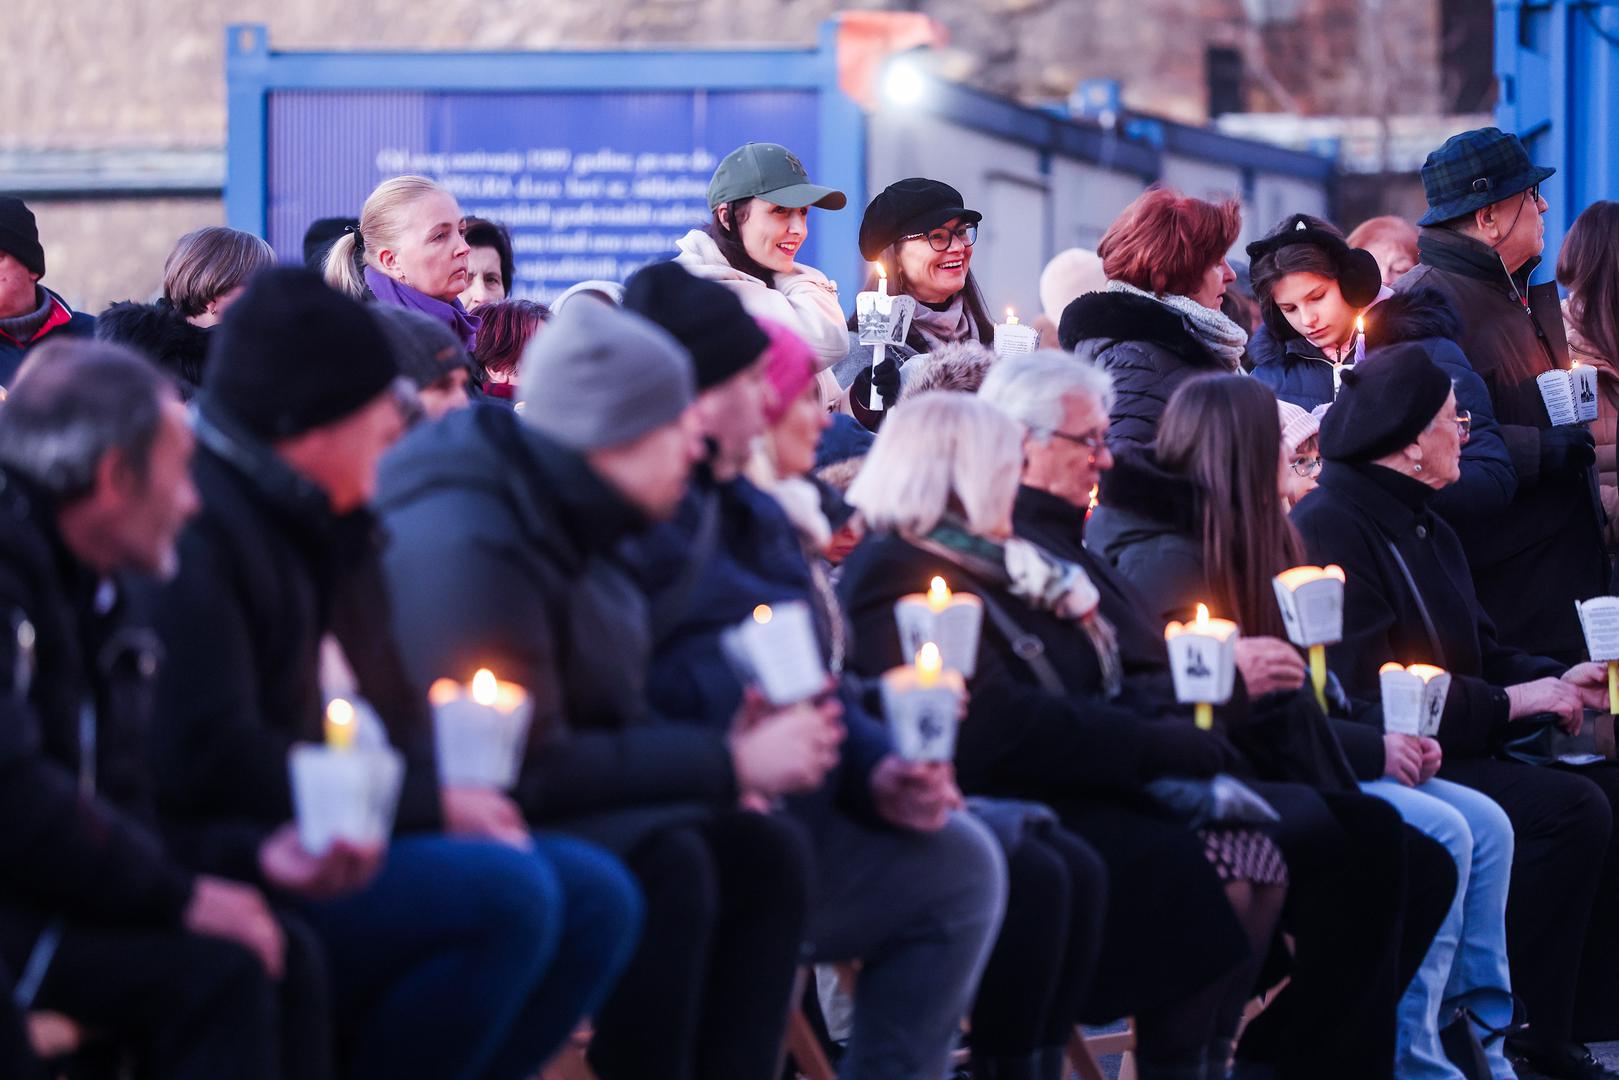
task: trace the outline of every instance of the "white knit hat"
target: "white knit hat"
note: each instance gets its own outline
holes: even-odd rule
[[[1043,312],[1054,324],[1060,323],[1063,312],[1072,301],[1087,293],[1106,291],[1107,283],[1100,257],[1093,251],[1080,248],[1070,248],[1062,251],[1052,258],[1042,272],[1039,283],[1039,291]]]
[[[1282,430],[1282,444],[1286,453],[1292,454],[1310,437],[1319,433],[1319,420],[1311,413],[1298,406],[1286,401],[1279,400],[1278,405]]]

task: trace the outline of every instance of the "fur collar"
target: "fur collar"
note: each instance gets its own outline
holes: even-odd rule
[[[126,302],[115,303],[97,318],[96,337],[128,346],[144,355],[178,381],[183,397],[189,400],[201,385],[205,368],[210,337],[209,331],[191,324],[179,312],[164,301],[153,304]]]
[[[1419,287],[1408,292],[1398,293],[1373,307],[1367,315],[1367,345],[1372,348],[1432,338],[1456,340],[1462,331],[1460,317],[1451,303],[1436,288]]]
[[[1079,342],[1094,339],[1118,341],[1142,341],[1164,348],[1197,366],[1219,366],[1217,359],[1205,349],[1188,327],[1184,318],[1157,300],[1117,292],[1086,293],[1075,300],[1063,311],[1059,334],[1061,347],[1071,353]]]

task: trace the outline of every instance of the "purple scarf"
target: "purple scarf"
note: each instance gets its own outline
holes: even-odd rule
[[[449,303],[427,295],[394,279],[370,266],[364,268],[364,279],[378,302],[422,312],[444,323],[455,333],[469,353],[473,350],[480,319],[465,310],[458,299]]]

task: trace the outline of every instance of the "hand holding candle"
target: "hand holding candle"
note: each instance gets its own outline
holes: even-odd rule
[[[404,771],[403,757],[386,743],[379,724],[364,702],[335,697],[328,703],[323,719],[324,743],[294,745],[287,756],[299,843],[309,855],[322,856],[336,840],[363,846],[384,846],[390,832]]]
[[[1210,618],[1206,604],[1197,604],[1197,619],[1191,623],[1170,622],[1165,631],[1177,699],[1183,704],[1195,704],[1195,724],[1205,731],[1213,727],[1213,706],[1229,701],[1235,680],[1235,644],[1238,628],[1231,620]]]
[[[1576,601],[1576,607],[1591,660],[1607,665],[1609,700],[1609,712],[1619,716],[1619,597],[1602,596],[1584,601]]]

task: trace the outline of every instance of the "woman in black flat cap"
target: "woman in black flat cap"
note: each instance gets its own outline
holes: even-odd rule
[[[908,178],[889,185],[867,207],[860,226],[859,245],[863,259],[882,265],[890,293],[913,297],[917,311],[904,344],[887,347],[887,361],[875,374],[886,406],[897,404],[900,386],[899,369],[914,355],[928,353],[943,345],[971,341],[990,347],[994,339],[994,323],[970,267],[982,213],[964,207],[961,193],[946,183],[928,178]],[[884,414],[866,409],[872,377],[872,346],[860,344],[857,335],[850,333],[849,354],[832,369],[842,387],[847,388],[848,411],[875,430]],[[874,273],[866,285],[868,291],[877,288]]]
[[[1607,763],[1574,770],[1530,765],[1501,757],[1504,743],[1554,719],[1569,728],[1583,718],[1583,707],[1607,709],[1603,668],[1594,664],[1568,665],[1503,644],[1477,600],[1466,555],[1454,529],[1430,507],[1437,493],[1460,478],[1461,430],[1453,385],[1417,342],[1374,351],[1343,376],[1342,392],[1322,423],[1321,446],[1327,462],[1318,486],[1291,513],[1314,563],[1336,563],[1346,570],[1343,641],[1328,648],[1329,664],[1352,699],[1380,699],[1379,668],[1387,661],[1433,663],[1452,674],[1438,736],[1445,753],[1439,776],[1494,798],[1512,821],[1517,840],[1507,912],[1507,942],[1513,989],[1527,1007],[1531,1027],[1508,1042],[1508,1049],[1545,1077],[1597,1080],[1615,1077],[1576,1043],[1575,1004],[1619,970],[1619,950],[1611,930],[1617,859],[1610,844],[1619,769]]]

